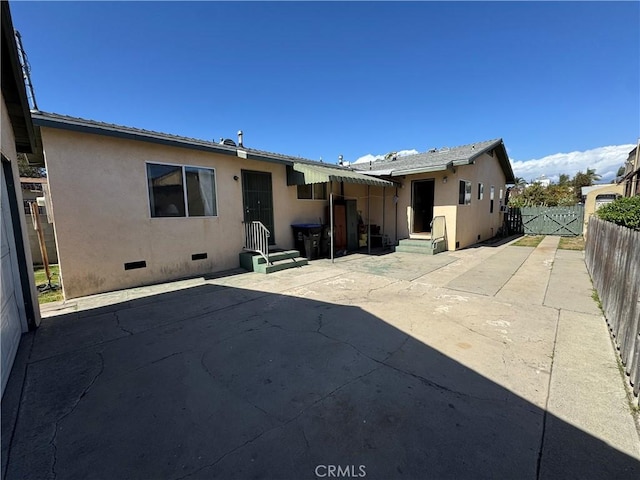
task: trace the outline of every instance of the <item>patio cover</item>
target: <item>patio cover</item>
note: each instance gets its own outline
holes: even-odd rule
[[[394,187],[394,183],[383,179],[375,178],[344,168],[296,162],[291,166],[287,166],[287,185],[300,185],[320,183],[340,182],[387,187]]]

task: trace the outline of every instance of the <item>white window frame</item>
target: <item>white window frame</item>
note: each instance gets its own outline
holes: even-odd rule
[[[189,164],[181,164],[165,162],[151,161],[145,161],[146,194],[147,198],[148,214],[150,219],[186,218],[219,218],[219,212],[218,191],[217,182],[217,172],[215,168],[206,166]],[[185,209],[185,216],[173,216],[153,217],[152,215],[149,194],[149,181],[147,164],[157,165],[161,165],[181,168],[183,187],[183,193]],[[208,169],[213,171],[214,177],[214,189],[216,209],[216,215],[189,216],[186,176],[186,168]]]
[[[464,183],[465,184],[465,188],[464,203],[460,203],[460,195],[458,201],[458,205],[462,205],[466,206],[467,205],[471,205],[472,199],[472,182],[464,180],[465,179],[460,179],[459,182],[459,186],[460,188],[460,183]],[[460,191],[458,191],[458,196],[460,193]],[[467,193],[467,189],[469,190]]]

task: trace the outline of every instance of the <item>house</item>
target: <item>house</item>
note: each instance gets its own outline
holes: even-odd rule
[[[237,143],[228,139],[218,143],[44,112],[33,112],[33,118],[44,145],[60,272],[65,299],[231,269],[239,267],[239,255],[246,243],[267,232],[264,242],[285,250],[291,250],[295,244],[292,225],[328,223],[327,206],[348,187],[390,189],[395,186],[393,182],[365,175],[346,168],[245,147],[241,133]],[[366,199],[360,197],[357,208],[369,212]],[[259,220],[260,232],[248,231]]]
[[[252,251],[266,252],[269,246],[289,250],[298,245],[292,227],[334,224],[333,251],[340,253],[362,247],[392,245],[409,239],[430,239],[432,218],[439,217],[446,246],[452,251],[495,236],[500,228],[506,183],[514,179],[503,142],[496,140],[378,162],[358,170],[246,147],[240,131],[237,143],[229,139],[218,143],[50,113],[34,111],[33,118],[44,144],[61,279],[65,298],[69,298],[231,269],[239,266],[239,254],[246,246]],[[246,245],[257,240],[265,245]]]
[[[625,164],[625,170],[624,174],[618,183],[624,185],[624,197],[631,197],[636,195],[640,195],[640,142],[629,154]]]
[[[431,221],[437,217],[444,219],[446,231],[446,245],[449,250],[455,250],[494,237],[503,225],[502,213],[505,200],[506,184],[514,182],[515,179],[502,138],[451,148],[433,149],[426,152],[412,155],[378,160],[369,164],[354,164],[362,173],[401,182],[401,187],[394,202],[402,213],[398,220],[396,238],[412,240],[427,239],[431,237]],[[405,242],[412,250],[416,242]]]
[[[533,181],[532,184],[537,184],[544,188],[550,187],[551,181],[546,175],[542,174],[542,175]]]
[[[38,234],[34,227],[34,221],[31,211],[31,204],[41,202],[48,194],[48,184],[46,178],[42,178],[20,177],[20,183],[23,200],[23,207],[27,222],[27,232],[29,240],[30,249],[34,265],[42,265],[43,261]],[[37,208],[40,218],[40,227],[42,231],[48,260],[51,265],[57,263],[57,252],[51,214],[47,209],[46,205],[38,204]]]
[[[2,94],[1,117],[1,167],[0,171],[1,197],[0,203],[1,231],[0,237],[1,243],[0,333],[1,345],[1,390],[3,395],[23,332],[37,328],[40,322],[40,313],[27,234],[27,224],[23,207],[18,168],[18,153],[35,154],[41,153],[30,115],[28,102],[8,1],[1,3],[1,52],[2,74],[1,87]]]
[[[583,235],[586,236],[590,217],[603,205],[612,202],[616,199],[624,195],[624,185],[620,184],[601,184],[589,186],[581,187],[581,194],[584,206],[584,214]]]

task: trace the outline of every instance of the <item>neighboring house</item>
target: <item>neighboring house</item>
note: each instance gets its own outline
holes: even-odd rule
[[[244,147],[242,140],[217,143],[43,112],[33,112],[46,152],[46,164],[57,245],[61,281],[65,298],[69,298],[237,268],[245,237],[244,222],[261,221],[270,231],[269,243],[284,249],[294,248],[293,224],[328,223],[327,207],[332,193],[337,194],[350,186],[358,188],[376,188],[393,187],[394,183],[354,172],[350,169]],[[371,204],[361,197],[357,208],[363,210]]]
[[[537,184],[545,188],[549,187],[550,183],[551,185],[551,180],[543,174],[532,182],[532,184]]]
[[[502,138],[453,148],[445,148],[407,156],[379,160],[369,164],[353,164],[365,174],[401,182],[401,187],[398,191],[396,202],[402,218],[397,219],[397,239],[415,239],[428,238],[431,233],[431,223],[434,217],[444,217],[446,221],[446,241],[448,250],[456,250],[496,236],[503,223],[503,209],[507,184],[515,181],[514,176]]]
[[[625,164],[625,172],[621,179],[617,183],[624,185],[624,197],[631,197],[636,195],[640,195],[640,149],[638,145],[630,152]]]
[[[23,332],[37,328],[40,322],[40,314],[27,235],[28,226],[25,217],[19,179],[17,153],[38,154],[39,149],[29,111],[29,106],[26,94],[8,2],[2,1],[1,6],[1,70],[2,80],[1,87],[2,95],[1,118],[1,167],[0,171],[1,195],[0,203],[1,223],[1,270],[0,297],[1,321],[0,325],[1,353],[1,388],[3,394]]]
[[[624,185],[620,184],[599,184],[601,185],[586,186],[581,188],[582,199],[584,206],[584,216],[583,235],[587,235],[587,230],[590,217],[603,205],[612,202],[617,198],[623,196],[624,192]]]
[[[30,204],[44,198],[47,190],[47,178],[39,178],[21,177],[20,181],[23,200],[23,206],[27,222],[27,231],[29,239],[30,249],[34,265],[42,265],[43,263],[38,234],[34,227],[35,220],[32,217]],[[44,237],[47,255],[50,264],[57,264],[57,252],[53,227],[45,205],[38,205],[38,209],[40,220],[40,224]]]

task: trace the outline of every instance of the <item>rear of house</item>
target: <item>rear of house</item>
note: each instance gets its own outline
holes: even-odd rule
[[[503,223],[503,208],[505,204],[506,184],[514,182],[514,176],[502,138],[453,148],[445,148],[402,157],[390,157],[370,164],[356,165],[363,173],[400,182],[397,197],[393,199],[401,213],[397,225],[397,239],[425,239],[431,237],[431,222],[436,217],[444,217],[446,225],[446,239],[448,251],[463,248],[497,235]]]
[[[352,172],[347,169],[320,165],[321,172],[315,175],[304,166],[318,163],[302,159],[245,148],[239,139],[238,145],[230,141],[220,144],[48,113],[38,112],[33,117],[44,143],[51,202],[55,216],[55,231],[61,278],[66,299],[108,291],[237,268],[245,237],[244,223],[259,220],[270,232],[269,243],[283,249],[294,248],[292,224],[325,223],[331,188],[337,189],[337,181],[393,185],[389,182]]]

